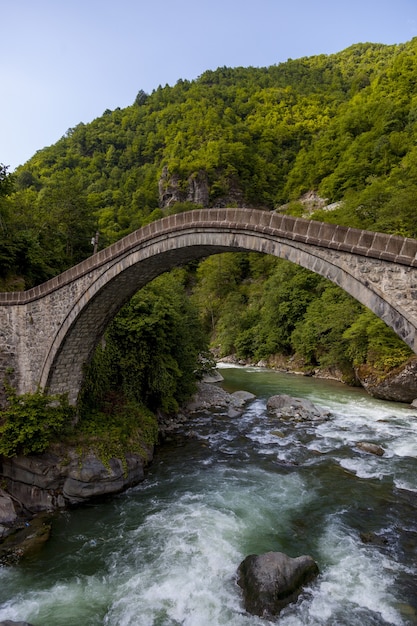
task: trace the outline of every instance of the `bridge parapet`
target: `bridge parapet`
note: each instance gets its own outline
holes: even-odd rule
[[[168,236],[185,228],[192,229],[216,227],[222,224],[225,229],[250,230],[268,235],[282,237],[288,240],[305,243],[309,245],[349,252],[356,255],[385,260],[417,268],[417,240],[398,236],[364,230],[289,216],[263,210],[239,208],[213,208],[175,214],[149,224],[125,237],[70,269],[42,284],[26,291],[18,292],[0,292],[0,305],[24,304],[37,299],[70,283],[121,255],[127,253],[137,245],[153,239],[157,236]]]

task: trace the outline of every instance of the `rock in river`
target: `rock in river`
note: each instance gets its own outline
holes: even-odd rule
[[[204,383],[199,383],[197,387],[197,392],[189,402],[183,407],[185,412],[189,414],[201,411],[206,411],[215,408],[227,408],[230,416],[238,415],[243,412],[245,404],[256,397],[252,394],[245,391],[238,391],[231,394],[227,392],[222,388],[212,384]]]
[[[238,584],[243,589],[243,593],[245,609],[251,614],[266,617],[276,616],[286,606],[297,599],[302,590],[303,586],[312,581],[319,573],[318,566],[311,556],[300,556],[296,558],[292,558],[281,552],[268,552],[261,555],[249,555],[243,560],[238,569]]]
[[[363,441],[356,443],[356,448],[368,453],[373,454],[377,456],[383,456],[385,451],[382,447],[377,444],[372,443]]]
[[[297,421],[304,421],[314,419],[323,419],[329,416],[329,413],[320,408],[315,405],[308,399],[293,397],[286,394],[279,394],[269,398],[267,402],[267,409],[278,417],[295,419]]]

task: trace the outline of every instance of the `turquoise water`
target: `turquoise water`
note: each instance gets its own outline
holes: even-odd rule
[[[201,414],[186,425],[179,437],[159,450],[145,482],[117,497],[76,510],[59,513],[54,521],[52,536],[39,556],[18,566],[0,569],[0,619],[26,620],[37,626],[109,625],[114,626],[169,626],[264,625],[270,622],[245,614],[236,577],[237,566],[248,554],[280,549],[290,555],[311,554],[318,564],[321,573],[294,605],[287,607],[279,617],[279,626],[352,626],[417,624],[417,592],[415,582],[417,566],[417,412],[404,405],[376,401],[360,390],[350,389],[341,384],[250,368],[223,367],[224,387],[230,390],[245,389],[257,395],[240,417],[230,419],[224,411]],[[308,398],[331,413],[330,419],[297,423],[279,420],[266,412],[266,398],[279,392]],[[382,458],[359,451],[354,445],[361,440],[383,445],[385,453]],[[372,532],[374,543],[362,541]]]

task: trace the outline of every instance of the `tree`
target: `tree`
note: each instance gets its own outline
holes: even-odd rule
[[[14,176],[8,172],[9,166],[5,166],[4,164],[0,163],[0,198],[9,195],[13,191],[14,185]]]
[[[61,271],[74,264],[84,259],[92,253],[91,240],[96,231],[96,221],[89,209],[80,173],[66,169],[61,172],[57,172],[43,188],[38,196],[36,218],[41,230],[42,241],[49,241],[49,246],[54,248],[57,261],[60,265]]]

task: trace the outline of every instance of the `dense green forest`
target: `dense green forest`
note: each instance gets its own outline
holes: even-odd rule
[[[179,80],[175,86],[159,87],[149,95],[140,89],[134,103],[125,109],[107,110],[93,122],[72,127],[55,145],[39,151],[11,175],[4,165],[0,171],[0,290],[26,289],[47,279],[92,254],[91,237],[98,231],[100,249],[165,214],[203,206],[251,206],[378,231],[417,237],[417,38],[402,45],[357,44],[337,54],[302,58],[266,68],[223,68],[206,72],[194,81]],[[351,382],[359,368],[370,368],[382,375],[410,358],[410,350],[375,316],[323,278],[279,259],[253,254],[226,254],[212,257],[167,276],[140,292],[109,327],[106,348],[97,352],[89,382],[90,397],[103,404],[122,389],[125,396],[145,402],[154,409],[175,410],[191,390],[199,354],[210,344],[219,356],[233,354],[248,361],[294,359],[302,368],[335,367]]]

